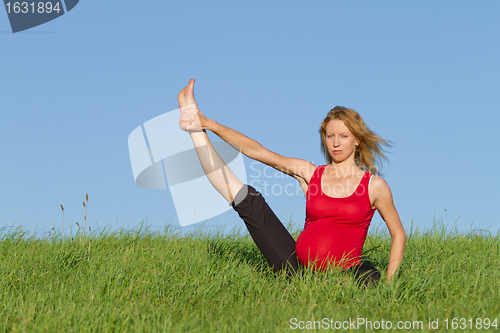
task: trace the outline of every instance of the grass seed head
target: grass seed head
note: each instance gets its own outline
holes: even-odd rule
[[[61,203],[60,207],[61,205],[61,210],[64,211],[63,205]]]

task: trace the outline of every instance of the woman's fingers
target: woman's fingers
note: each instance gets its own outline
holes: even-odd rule
[[[201,131],[202,129],[201,123],[199,118],[198,111],[193,105],[191,105],[181,108],[181,114],[179,120],[179,124],[181,129],[192,132],[193,131]]]

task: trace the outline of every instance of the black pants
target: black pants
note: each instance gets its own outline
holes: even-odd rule
[[[275,272],[285,269],[288,276],[292,276],[300,270],[297,257],[295,251],[296,242],[268,205],[262,195],[251,186],[245,184],[235,197],[232,206],[244,222],[253,240],[263,255]],[[364,264],[358,266],[350,267],[346,271],[354,273],[356,279],[364,284],[368,284],[380,280],[380,273],[374,267]]]

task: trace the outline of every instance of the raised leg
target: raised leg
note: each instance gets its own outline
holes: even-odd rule
[[[216,190],[232,205],[244,222],[251,236],[261,252],[276,273],[284,268],[290,276],[299,269],[295,252],[295,241],[267,204],[261,194],[256,191],[253,187],[245,185],[238,179],[222,159],[213,147],[206,133],[203,129],[202,122],[204,116],[198,109],[194,96],[194,80],[190,80],[189,85],[181,91],[178,97],[181,114],[179,122],[180,128],[190,133],[200,161],[207,177]]]

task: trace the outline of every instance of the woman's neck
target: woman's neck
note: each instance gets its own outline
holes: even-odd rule
[[[354,162],[352,163],[339,163],[337,164],[333,162],[331,164],[327,165],[327,171],[331,177],[340,178],[347,178],[359,176],[360,173],[364,173]]]

